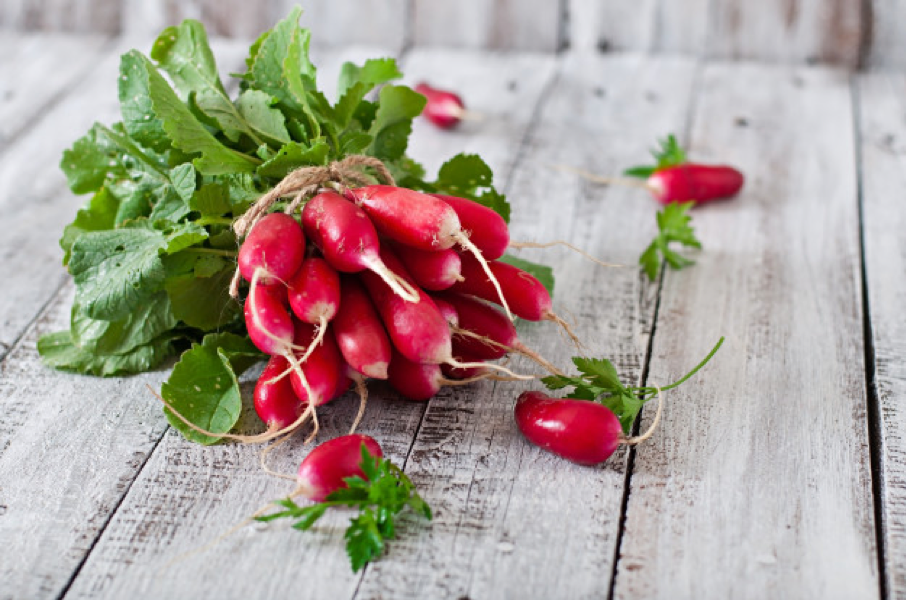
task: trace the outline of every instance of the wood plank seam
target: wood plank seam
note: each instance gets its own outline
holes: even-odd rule
[[[865,205],[863,179],[862,128],[860,98],[858,86],[854,78],[851,84],[855,146],[856,179],[859,227],[860,276],[865,372],[870,464],[872,481],[872,499],[874,504],[880,599],[886,599],[890,597],[889,591],[892,587],[889,579],[887,538],[885,532],[888,520],[887,509],[884,503],[884,480],[885,468],[883,431],[880,401],[876,378],[876,357],[867,271],[865,223]]]

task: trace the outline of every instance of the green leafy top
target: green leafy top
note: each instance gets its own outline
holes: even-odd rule
[[[274,502],[285,510],[256,518],[260,521],[269,521],[286,517],[297,519],[293,527],[300,530],[309,530],[330,507],[346,506],[358,509],[358,514],[352,518],[345,533],[346,549],[353,571],[357,571],[384,552],[387,540],[396,538],[395,516],[407,508],[429,520],[433,517],[429,505],[418,495],[412,482],[397,466],[385,458],[372,456],[363,443],[361,450],[362,461],[360,465],[365,477],[353,476],[344,479],[347,487],[334,491],[322,502],[302,507],[289,498]]]
[[[629,435],[633,424],[642,405],[657,394],[657,388],[650,386],[635,387],[622,384],[613,363],[606,359],[597,359],[582,357],[574,357],[573,362],[579,372],[579,376],[549,376],[541,380],[549,389],[557,390],[569,387],[575,388],[566,397],[599,402],[610,409],[618,418],[625,434]],[[661,391],[670,390],[682,384],[707,364],[724,342],[722,336],[705,358],[688,373],[674,383],[660,387]]]
[[[651,281],[657,277],[662,257],[672,269],[680,269],[695,263],[668,247],[670,243],[675,242],[687,247],[701,249],[701,244],[690,225],[691,217],[687,214],[689,209],[695,205],[694,201],[685,203],[674,203],[666,205],[657,215],[658,233],[640,257],[639,262]]]
[[[623,174],[627,176],[646,179],[658,170],[682,164],[687,160],[685,152],[681,147],[673,134],[669,134],[666,138],[659,140],[659,146],[650,152],[656,161],[656,165],[649,165],[637,166],[626,169]]]

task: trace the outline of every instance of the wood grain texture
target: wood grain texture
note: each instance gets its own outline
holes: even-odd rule
[[[662,385],[677,379],[702,357],[721,334],[727,337],[726,345],[700,375],[666,397],[662,428],[654,438],[639,448],[632,479],[616,584],[616,598],[706,597],[711,598],[878,598],[880,590],[871,492],[860,300],[860,267],[855,155],[850,88],[845,73],[820,69],[779,69],[743,64],[709,65],[700,81],[691,137],[690,156],[705,161],[722,160],[741,168],[748,180],[738,199],[697,208],[694,223],[705,248],[694,267],[665,277],[648,380]]]
[[[20,132],[33,125],[47,108],[70,88],[97,63],[106,40],[104,36],[92,35],[73,36],[58,34],[37,34],[23,35],[11,32],[0,36],[0,149],[7,149]]]
[[[836,0],[768,0],[757,2],[741,0],[646,0],[639,2],[570,0],[569,37],[577,47],[682,53],[709,59],[751,59],[782,63],[823,62],[852,68],[858,64],[864,35],[868,34],[868,24],[863,23],[864,1]]]
[[[413,0],[412,26],[413,30],[413,44],[418,47],[434,46],[539,51],[553,52],[559,50],[562,14],[561,2],[553,0],[528,4],[518,0],[461,0],[457,2],[438,2],[434,0]]]
[[[103,0],[1,0],[0,5],[0,30],[69,32],[88,33],[119,33],[123,10],[123,3],[119,1]]]
[[[67,327],[73,288],[67,287],[0,365],[0,540],[0,597],[5,599],[58,597],[90,549],[166,427],[166,422],[144,384],[158,386],[165,376],[162,370],[130,378],[100,379],[51,371],[42,365],[34,346],[39,335]]]
[[[865,25],[870,26],[870,36],[866,59],[866,66],[873,69],[895,69],[901,72],[906,66],[906,36],[903,25],[906,21],[906,0],[872,0],[870,14],[871,21]]]
[[[906,289],[902,275],[906,270],[906,211],[901,200],[906,186],[906,129],[902,117],[905,108],[906,79],[901,75],[878,75],[861,76],[858,81],[858,99],[862,185],[865,271],[874,355],[874,379],[880,417],[881,496],[887,563],[887,587],[891,598],[906,598],[906,434],[906,412],[902,407],[906,395],[906,323],[903,318],[903,308],[906,304]]]
[[[488,384],[445,392],[431,400],[406,470],[437,512],[429,534],[400,540],[400,558],[371,565],[359,589],[360,598],[595,598],[607,594],[617,536],[627,454],[622,451],[595,469],[571,464],[524,441],[511,416],[515,400],[526,384]],[[550,169],[551,163],[562,162],[602,172],[614,172],[633,151],[643,157],[651,140],[662,132],[682,127],[691,99],[694,63],[683,60],[648,60],[638,56],[614,58],[568,56],[546,94],[507,191],[513,206],[512,232],[515,239],[545,241],[564,238],[603,258],[633,265],[653,224],[654,208],[638,190],[591,187],[573,175]],[[610,356],[628,381],[638,380],[647,343],[655,286],[639,281],[637,268],[604,269],[571,252],[553,251],[524,253],[525,257],[552,265],[558,275],[554,309],[574,321],[592,356]],[[565,368],[576,351],[552,323],[527,323],[519,328],[523,342]],[[538,372],[525,360],[516,360],[516,368]]]

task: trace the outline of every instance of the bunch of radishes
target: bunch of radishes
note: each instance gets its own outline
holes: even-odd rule
[[[239,271],[250,284],[244,307],[245,321],[252,342],[271,358],[255,389],[255,409],[270,430],[284,430],[300,424],[304,414],[344,393],[353,381],[369,378],[385,380],[404,397],[424,401],[438,392],[442,385],[486,372],[487,362],[513,351],[529,355],[545,366],[553,368],[519,341],[509,312],[529,320],[555,319],[548,290],[532,274],[498,260],[510,243],[506,222],[494,211],[472,200],[424,193],[387,185],[373,185],[356,188],[324,189],[304,204],[300,220],[283,213],[269,213],[254,225],[239,250]]]

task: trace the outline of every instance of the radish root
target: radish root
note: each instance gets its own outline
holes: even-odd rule
[[[621,443],[629,445],[636,445],[650,438],[654,433],[660,421],[663,407],[662,394],[661,388],[655,385],[654,386],[657,391],[658,404],[654,419],[646,432],[638,436],[622,438]]]
[[[529,248],[542,249],[560,245],[566,247],[575,252],[583,256],[589,260],[603,267],[610,268],[624,268],[626,265],[605,262],[595,257],[583,250],[565,241],[557,240],[556,241],[544,243],[530,242],[510,242],[509,247],[515,249],[525,249]]]
[[[479,263],[497,292],[501,304],[510,320],[515,322],[515,318],[509,307],[499,282],[479,249],[471,241],[467,235],[460,231],[453,235],[454,239],[466,250],[473,254]]]

